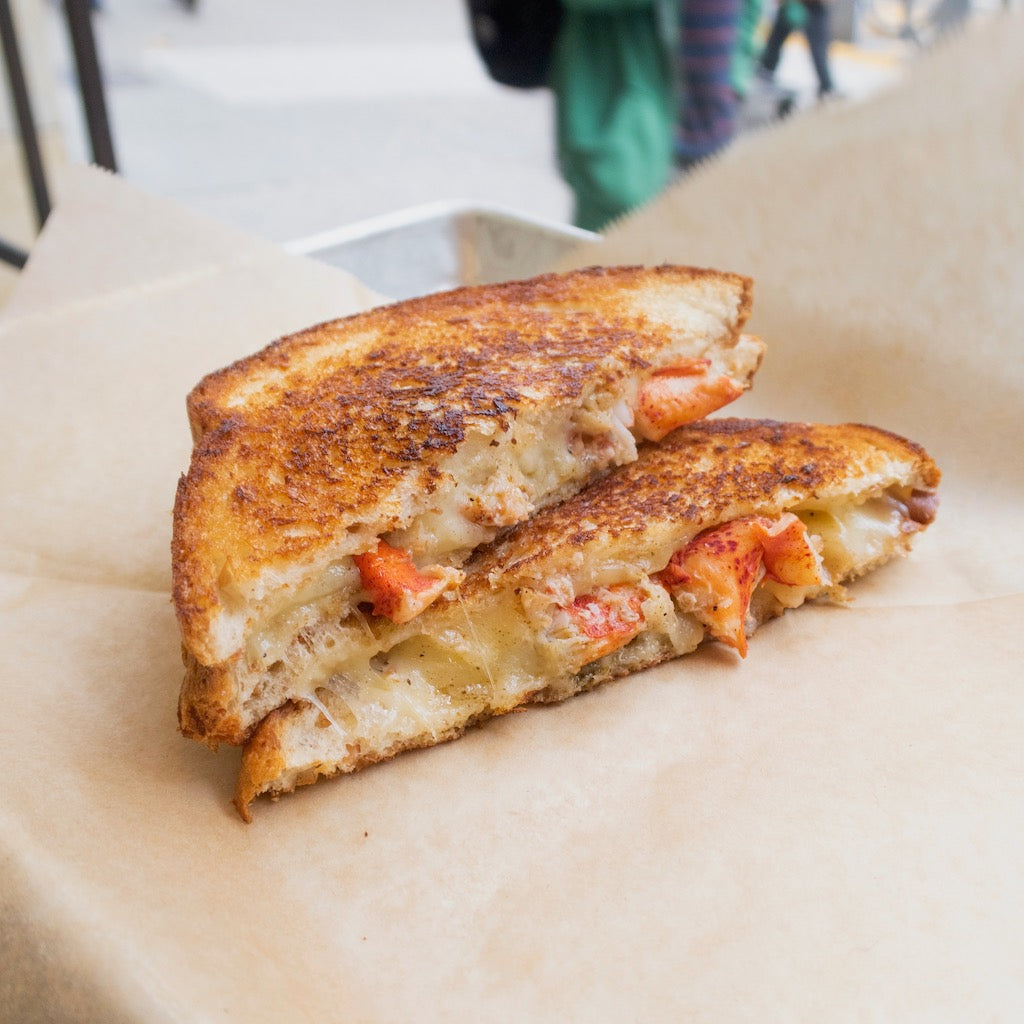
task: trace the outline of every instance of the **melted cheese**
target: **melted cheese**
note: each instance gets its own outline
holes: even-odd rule
[[[304,697],[321,712],[318,724],[341,735],[350,751],[383,752],[416,741],[436,741],[459,732],[473,719],[510,710],[528,698],[561,699],[596,681],[693,650],[707,635],[682,594],[673,599],[665,588],[631,566],[619,564],[600,573],[604,585],[628,584],[643,590],[643,631],[622,648],[596,658],[585,637],[552,628],[554,607],[574,600],[595,575],[584,565],[577,580],[568,574],[539,590],[496,591],[467,608],[459,598],[441,600],[426,614],[401,627],[369,620],[354,609],[344,618],[320,616],[325,600],[289,610],[260,634],[253,648],[260,665],[270,666],[250,705],[259,717],[291,697]],[[755,591],[749,630],[776,613],[822,595],[843,600],[842,581],[901,550],[907,524],[904,508],[892,498],[879,498],[855,505],[796,509],[823,558],[826,577],[822,587],[788,587],[765,579]]]
[[[540,503],[547,503],[566,495],[599,466],[629,462],[636,458],[635,441],[627,426],[629,415],[626,400],[606,395],[590,397],[581,407],[562,407],[537,425],[514,423],[508,436],[482,433],[467,437],[447,467],[446,482],[433,493],[431,504],[421,509],[407,528],[392,531],[383,538],[392,546],[411,552],[418,564],[460,564],[472,549],[493,539],[502,528],[528,517]],[[244,655],[252,668],[269,666],[285,656],[293,637],[331,618],[342,619],[351,613],[362,596],[360,576],[349,556],[331,563],[325,570],[300,587],[268,587],[274,598],[265,600],[244,634]],[[224,596],[233,607],[244,608],[245,597],[227,589]]]
[[[591,679],[622,672],[660,657],[678,656],[697,648],[706,634],[683,600],[675,603],[664,587],[621,566],[619,582],[637,584],[643,591],[644,630],[625,647],[596,661],[588,658],[586,638],[551,629],[553,605],[573,599],[573,581],[566,577],[545,591],[499,592],[474,605],[472,618],[457,599],[402,627],[389,627],[378,635],[364,624],[339,626],[322,633],[289,662],[290,696],[303,696],[322,710],[321,726],[338,731],[353,749],[383,750],[416,736],[437,740],[461,730],[474,717],[508,711],[533,694],[554,700],[571,695]],[[825,593],[840,597],[839,581],[896,551],[907,521],[898,501],[880,497],[857,505],[797,510],[823,555],[828,580],[823,587],[797,588],[763,580],[751,605],[758,620]],[[282,632],[276,650],[289,641]]]
[[[445,615],[430,617],[436,627],[430,634],[407,629],[395,631],[387,648],[364,645],[360,652],[346,651],[327,683],[322,682],[323,664],[298,683],[301,696],[322,709],[326,724],[345,736],[346,742],[381,749],[401,737],[427,736],[436,741],[448,731],[462,727],[473,715],[505,711],[520,703],[524,692],[539,686],[544,668],[531,641],[532,637],[514,595],[498,595],[470,621],[456,601],[452,602]]]
[[[822,556],[833,578],[841,579],[856,571],[863,572],[891,553],[892,544],[903,534],[907,520],[905,507],[893,498],[877,497],[861,503],[833,507],[829,509],[810,508],[794,510],[812,535],[820,538]]]
[[[386,539],[393,545],[437,561],[463,558],[470,550],[493,539],[499,530],[529,517],[535,508],[566,494],[601,466],[627,463],[636,457],[635,441],[623,422],[623,403],[608,408],[610,396],[601,401],[594,399],[577,408],[557,408],[540,423],[514,423],[508,437],[479,434],[466,439],[446,469],[453,485],[437,488],[431,505],[420,512],[408,527],[391,532]]]

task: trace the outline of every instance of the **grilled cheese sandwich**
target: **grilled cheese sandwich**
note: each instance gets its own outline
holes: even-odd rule
[[[936,516],[939,470],[920,446],[876,428],[715,419],[682,427],[658,445],[643,445],[638,460],[612,472],[566,502],[544,510],[474,555],[457,590],[406,623],[372,619],[313,628],[299,648],[277,645],[286,684],[245,746],[235,805],[247,820],[253,799],[262,794],[279,795],[321,777],[349,772],[409,749],[451,740],[479,721],[531,702],[557,701],[619,676],[690,652],[706,641],[718,641],[746,656],[748,636],[764,621],[816,598],[845,601],[847,583],[904,552]]]
[[[291,685],[291,664],[323,636],[343,646],[387,623],[400,626],[458,592],[469,554],[545,507],[565,499],[604,471],[635,460],[638,446],[730,403],[748,387],[763,355],[763,342],[741,331],[751,310],[751,281],[738,275],[666,265],[658,268],[599,268],[501,285],[462,289],[379,309],[295,334],[203,380],[189,397],[188,409],[195,445],[189,471],[178,483],[172,543],[173,594],[182,634],[186,673],[178,711],[183,733],[212,743],[242,743]]]

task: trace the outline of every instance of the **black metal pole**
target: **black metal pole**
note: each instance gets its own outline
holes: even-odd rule
[[[0,27],[5,65],[27,173],[32,192],[38,223],[41,228],[50,212],[50,202],[40,148],[10,5],[8,0],[0,0]],[[5,255],[8,262],[13,262]]]
[[[92,26],[89,0],[65,0],[64,4],[66,19],[74,53],[76,68],[94,162],[112,171],[117,170],[95,39]]]

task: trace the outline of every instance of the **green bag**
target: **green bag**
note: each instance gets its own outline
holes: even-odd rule
[[[805,5],[799,0],[785,0],[786,17],[791,25],[797,29],[802,29],[805,25],[807,21],[807,10]]]
[[[551,82],[556,98],[557,156],[561,173],[575,197],[574,224],[595,231],[657,195],[668,183],[672,167],[675,106],[671,49],[674,42],[671,28],[665,25],[665,5],[649,0],[633,3],[609,0],[566,0],[561,30],[553,55]]]

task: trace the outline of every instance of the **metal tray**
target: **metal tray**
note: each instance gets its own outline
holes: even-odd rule
[[[368,286],[390,298],[397,300],[467,284],[489,283],[531,276],[545,271],[570,250],[584,243],[599,241],[602,236],[576,227],[525,216],[499,207],[451,201],[413,207],[293,241],[285,246],[289,251],[307,255],[350,271]]]

